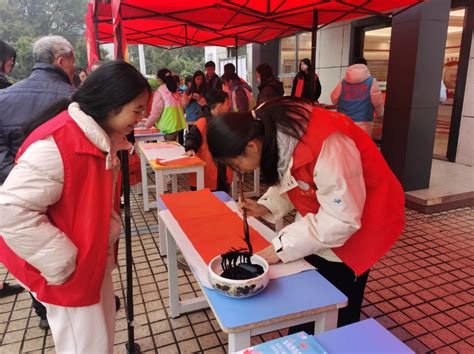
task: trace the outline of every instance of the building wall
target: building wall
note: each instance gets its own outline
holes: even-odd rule
[[[474,167],[474,138],[473,140],[474,132],[474,36],[471,44],[471,48],[468,72],[467,76],[462,115],[458,145],[456,158],[456,162]]]
[[[213,46],[206,46],[205,49],[205,62],[212,60],[216,63],[216,72],[219,76],[223,74],[222,70],[220,70],[220,60],[228,58],[227,57],[227,48],[223,47]]]
[[[326,27],[319,31],[317,35],[316,66],[316,72],[319,76],[322,87],[322,93],[319,101],[323,103],[331,104],[330,95],[332,91],[338,83],[344,76],[347,68],[349,64],[351,32],[352,28],[350,23],[338,23],[331,26]]]

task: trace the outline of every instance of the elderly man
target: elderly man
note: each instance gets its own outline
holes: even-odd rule
[[[26,125],[39,113],[59,98],[70,96],[75,91],[71,84],[74,74],[74,51],[72,46],[65,38],[58,36],[45,36],[36,41],[33,47],[33,57],[35,64],[29,77],[0,92],[0,184],[3,183],[13,167],[16,153],[25,138],[22,132]]]

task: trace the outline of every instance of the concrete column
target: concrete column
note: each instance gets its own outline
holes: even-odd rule
[[[414,7],[394,17],[392,21],[392,29],[387,86],[387,96],[383,128],[382,152],[388,163],[403,185],[406,191],[428,188],[429,186],[440,89],[450,7],[450,1],[442,0],[432,0]]]

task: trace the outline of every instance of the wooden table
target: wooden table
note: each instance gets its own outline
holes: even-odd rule
[[[207,288],[202,285],[204,275],[194,270],[190,259],[189,243],[182,243],[183,238],[187,239],[177,222],[160,199],[161,209],[159,215],[160,224],[164,224],[166,228],[170,315],[174,318],[184,313],[210,307],[222,329],[229,337],[229,352],[234,352],[249,346],[251,336],[269,332],[299,324],[315,321],[315,333],[319,333],[336,327],[338,309],[347,306],[347,297],[316,271],[307,271],[271,280],[266,289],[258,295],[244,299],[238,299],[227,297],[212,289]],[[178,284],[176,250],[178,245],[199,283],[204,294],[204,298],[197,298],[180,302]],[[227,194],[220,192],[215,195],[224,201],[231,199]]]

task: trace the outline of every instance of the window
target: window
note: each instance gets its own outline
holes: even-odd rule
[[[282,38],[280,42],[280,74],[291,74],[295,72],[296,68],[296,36],[292,36],[290,37]]]
[[[280,41],[280,64],[279,77],[284,86],[285,94],[290,94],[293,82],[293,79],[298,70],[299,63],[302,59],[307,58],[311,59],[311,32],[305,32],[293,36],[282,38]]]
[[[304,59],[307,58],[311,60],[311,41],[312,37],[310,32],[306,32],[298,35],[298,62],[299,62]]]

